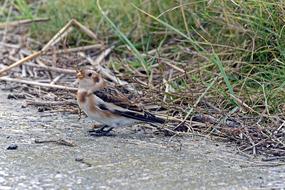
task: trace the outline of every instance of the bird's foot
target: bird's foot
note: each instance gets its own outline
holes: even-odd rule
[[[81,118],[82,114],[82,111],[79,107],[78,112],[78,122]]]
[[[103,125],[98,125],[94,124],[91,128],[91,129],[87,131],[89,132],[93,132],[105,126]]]
[[[96,129],[94,128],[88,131],[89,133],[89,135],[98,137],[101,136],[112,136],[112,134],[110,134],[110,133],[113,128],[114,127],[109,127],[108,125],[104,125],[104,126],[98,129]]]

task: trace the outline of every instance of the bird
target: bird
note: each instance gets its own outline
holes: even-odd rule
[[[88,117],[103,125],[98,129],[89,131],[91,135],[99,136],[103,136],[108,134],[114,128],[126,126],[131,126],[135,124],[141,123],[160,124],[164,124],[166,121],[162,118],[158,117],[151,113],[145,110],[141,103],[138,103],[132,100],[134,95],[124,88],[119,88],[111,84],[105,79],[102,76],[99,72],[89,69],[82,69],[77,71],[76,77],[78,82],[77,101],[80,109],[84,111]]]

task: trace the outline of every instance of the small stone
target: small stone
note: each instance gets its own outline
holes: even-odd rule
[[[18,145],[14,144],[9,145],[6,149],[9,150],[16,150],[18,147]]]
[[[83,160],[83,158],[75,158],[75,161],[80,162],[84,161]]]
[[[25,95],[21,94],[8,94],[7,99],[26,99]]]
[[[45,107],[38,107],[38,112],[42,112],[46,111]]]
[[[16,99],[14,95],[10,94],[8,94],[7,99]]]

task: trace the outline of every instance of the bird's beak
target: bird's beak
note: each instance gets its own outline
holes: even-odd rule
[[[78,71],[76,75],[76,78],[80,80],[82,80],[84,77],[84,75],[82,71]]]

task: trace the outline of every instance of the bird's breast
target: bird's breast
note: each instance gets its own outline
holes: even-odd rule
[[[133,124],[137,121],[130,119],[113,114],[113,113],[109,111],[111,110],[99,108],[97,104],[101,103],[102,105],[102,100],[98,100],[98,98],[91,93],[91,94],[86,91],[78,91],[77,94],[77,99],[80,109],[81,109],[92,119],[96,120],[96,121],[113,127],[126,126],[132,124]],[[108,107],[108,105],[105,106]]]
[[[77,99],[79,106],[83,104],[87,101],[87,96],[88,92],[86,91],[78,91],[77,94]]]

